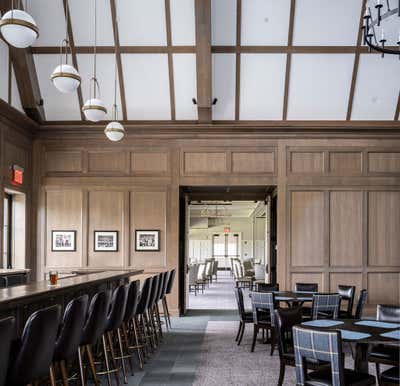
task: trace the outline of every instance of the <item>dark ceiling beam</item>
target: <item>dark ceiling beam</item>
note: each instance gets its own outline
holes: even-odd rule
[[[283,108],[282,119],[285,120],[287,119],[288,104],[289,94],[290,79],[291,69],[291,53],[288,53],[287,56],[285,75],[284,93]],[[288,30],[288,48],[292,47],[293,41],[294,22],[295,18],[295,10],[296,4],[295,0],[291,0],[290,7],[289,29]]]
[[[75,48],[75,44],[73,35],[71,19],[71,13],[69,7],[66,0],[63,0],[63,4],[65,19],[66,19],[67,27],[68,39],[71,51],[71,56],[73,65],[78,72],[79,72],[79,70],[76,52]],[[80,111],[80,115],[82,120],[86,120],[84,114],[82,110],[83,104],[83,98],[82,93],[81,84],[80,84],[77,89],[77,94],[79,103]],[[67,17],[68,14],[68,19]]]
[[[170,101],[171,117],[172,121],[176,119],[175,100],[175,92],[173,58],[173,54],[170,48],[172,47],[172,36],[171,17],[171,13],[170,0],[165,0],[165,7],[166,29],[166,35],[167,45],[169,49],[168,52],[168,61],[169,83]]]
[[[126,103],[125,88],[123,72],[121,57],[120,47],[119,34],[117,14],[116,4],[115,0],[110,0],[111,14],[113,26],[113,30],[115,46],[114,51],[115,55],[115,59],[117,64],[118,75],[120,92],[121,104],[123,120],[127,120],[127,110]]]
[[[196,56],[197,78],[197,97],[198,119],[199,123],[210,123],[212,120],[212,68],[211,45],[211,0],[195,0],[195,14],[196,36]]]
[[[357,50],[355,54],[353,68],[352,77],[349,96],[347,113],[346,116],[346,120],[350,120],[351,118],[353,103],[358,72],[361,45],[362,41],[362,31],[363,19],[365,11],[366,5],[366,0],[363,0],[361,10],[359,21],[359,27],[357,41]]]
[[[32,52],[30,48],[24,49],[20,49],[9,45],[9,51],[13,66],[18,89],[20,96],[21,104],[27,116],[31,118],[37,122],[41,122],[45,121],[45,114],[38,80]],[[0,10],[3,15],[6,12],[10,9],[11,2],[6,0],[0,0]]]
[[[144,54],[148,53],[152,54],[157,53],[196,53],[196,46],[120,46],[119,49],[120,54]],[[41,47],[32,47],[32,52],[35,54],[59,54],[59,47],[53,46],[43,46]],[[75,52],[78,54],[93,54],[94,46],[75,46]],[[115,54],[115,46],[97,46],[97,54]]]

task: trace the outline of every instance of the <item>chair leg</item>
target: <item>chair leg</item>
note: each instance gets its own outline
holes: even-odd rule
[[[242,325],[242,328],[240,336],[237,344],[240,345],[242,340],[246,324],[244,322]]]
[[[275,346],[275,331],[273,327],[271,330],[271,346],[270,355],[272,356],[274,352]]]
[[[63,359],[59,364],[62,380],[62,382],[63,386],[67,386],[69,385],[68,380],[67,370],[66,365],[66,363]]]
[[[89,365],[91,369],[92,375],[96,386],[99,386],[100,384],[97,375],[94,361],[94,357],[90,345],[87,345],[86,348],[87,356],[89,361]],[[108,361],[108,358],[107,359]]]
[[[52,386],[56,386],[56,381],[54,371],[54,369],[52,365],[51,364],[49,368],[50,380],[50,385]]]
[[[117,330],[117,335],[119,348],[120,352],[122,368],[124,380],[124,383],[128,383],[127,379],[125,362],[123,346],[122,341],[120,329],[119,327]]]
[[[256,343],[257,335],[258,335],[258,331],[259,329],[257,325],[255,323],[253,333],[253,339],[252,343],[251,352],[254,352],[255,347]]]
[[[238,331],[236,336],[235,341],[238,341],[242,327],[242,321],[240,321]]]
[[[102,343],[104,356],[106,367],[106,373],[108,386],[112,386],[112,384],[110,372],[109,360],[108,356],[106,340],[104,333],[102,336]]]
[[[111,358],[113,363],[114,369],[118,370],[116,371],[115,372],[115,378],[118,386],[120,386],[119,377],[119,369],[117,365],[114,350],[111,332],[106,333],[110,348]]]
[[[381,386],[380,368],[380,364],[379,363],[375,363],[376,371],[377,384],[380,386]]]
[[[86,385],[84,377],[83,363],[82,360],[82,353],[84,351],[84,347],[82,347],[82,352],[81,351],[81,347],[79,347],[77,352],[78,356],[79,374],[80,378],[81,386],[85,386]]]
[[[280,371],[279,375],[278,386],[282,386],[283,384],[284,377],[285,373],[285,364],[281,359],[280,364]]]

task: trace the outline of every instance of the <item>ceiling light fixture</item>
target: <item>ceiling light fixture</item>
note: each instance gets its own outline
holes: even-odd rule
[[[103,120],[107,114],[107,110],[104,103],[100,97],[100,88],[98,80],[96,74],[97,76],[97,2],[98,1],[94,0],[94,28],[95,30],[94,37],[93,70],[93,76],[90,80],[90,95],[88,100],[87,100],[82,108],[82,110],[86,118],[90,121],[97,122]],[[98,91],[99,97],[96,96]],[[93,90],[92,87],[92,82],[93,84]]]
[[[72,54],[72,51],[68,37],[69,10],[68,0],[66,0],[65,4],[66,20],[66,37],[62,42],[60,48],[60,65],[55,68],[51,76],[51,79],[54,85],[60,92],[65,93],[72,93],[80,86],[81,78],[77,70],[72,66],[68,64],[68,46]],[[65,45],[65,63],[63,63],[63,53],[64,43]]]
[[[389,0],[386,0],[386,6],[382,5],[382,0],[377,0],[373,7],[376,11],[372,11],[370,6],[367,4],[362,28],[363,36],[363,42],[369,46],[370,51],[373,50],[381,53],[382,59],[386,53],[387,54],[398,55],[400,60],[400,30],[395,32],[399,35],[397,36],[390,36],[385,34],[384,26],[389,27],[392,22],[394,23],[396,18],[400,19],[400,0],[398,0],[398,6],[392,10],[390,7]],[[386,48],[394,43],[398,45],[399,49],[397,50]]]
[[[32,16],[26,12],[20,9],[14,9],[14,0],[12,0],[12,9],[5,13],[0,21],[0,31],[5,40],[11,45],[18,48],[25,48],[32,45],[39,35],[39,30]],[[22,9],[22,4],[20,0],[19,4]]]

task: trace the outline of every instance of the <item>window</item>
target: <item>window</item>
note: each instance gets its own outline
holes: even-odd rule
[[[3,269],[8,268],[12,268],[12,195],[4,193],[3,211],[3,250],[2,267]]]

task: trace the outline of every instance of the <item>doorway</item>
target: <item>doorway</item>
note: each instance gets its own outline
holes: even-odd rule
[[[180,187],[180,203],[179,284],[179,304],[181,316],[188,310],[199,309],[205,310],[220,309],[237,309],[233,289],[236,284],[236,276],[233,268],[234,260],[256,280],[271,282],[276,281],[276,254],[274,258],[272,251],[276,249],[276,186],[229,186],[214,186],[210,187]]]

